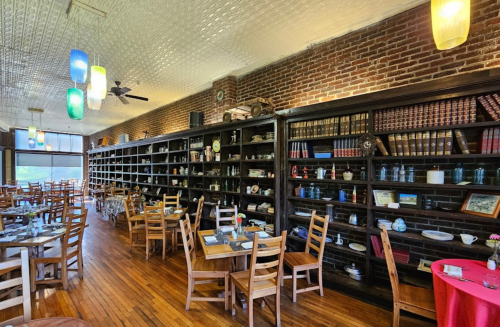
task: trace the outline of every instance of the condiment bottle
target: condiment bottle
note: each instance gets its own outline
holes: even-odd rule
[[[366,167],[361,167],[360,177],[362,181],[366,181],[367,179]]]
[[[311,183],[309,188],[308,191],[308,198],[310,199],[314,199],[314,183]]]
[[[353,176],[353,172],[350,168],[349,165],[349,163],[343,173],[343,176],[344,180],[348,180],[348,181],[352,180]]]
[[[293,166],[292,167],[291,173],[292,177],[292,178],[296,178],[298,175],[298,170],[296,165],[295,165]]]
[[[353,190],[352,197],[352,202],[355,203],[357,202],[357,198],[356,187],[355,185]]]
[[[404,182],[402,183],[406,182],[406,172],[404,166],[405,165],[402,165],[400,170],[399,173],[399,182]]]
[[[332,164],[331,179],[333,180],[337,179],[336,178],[335,163]]]

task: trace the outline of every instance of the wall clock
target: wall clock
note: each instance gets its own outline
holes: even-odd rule
[[[221,147],[220,146],[220,142],[219,140],[215,140],[214,142],[213,140],[213,145],[212,147],[214,151],[215,152],[219,152]]]
[[[224,90],[221,89],[216,92],[216,97],[217,101],[222,101],[224,98],[225,94]]]
[[[362,156],[366,156],[372,154],[372,156],[375,152],[377,146],[376,143],[376,139],[373,135],[369,134],[366,134],[361,136],[358,140],[358,144],[362,154]]]

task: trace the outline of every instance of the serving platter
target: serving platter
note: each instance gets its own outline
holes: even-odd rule
[[[313,215],[310,213],[301,212],[297,211],[296,213],[295,211],[295,215],[306,217],[310,217]]]
[[[349,247],[352,249],[356,251],[360,251],[361,252],[366,251],[366,247],[365,246],[358,243],[351,243],[350,242]]]
[[[428,238],[441,241],[448,241],[453,240],[454,236],[452,234],[439,231],[427,230],[425,230],[421,232],[421,235],[427,238]]]

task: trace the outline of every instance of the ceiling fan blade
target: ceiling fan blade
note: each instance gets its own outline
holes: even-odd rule
[[[123,95],[128,92],[132,90],[126,87],[122,87],[124,88],[119,89],[118,93],[119,95]]]
[[[148,98],[131,95],[127,95],[127,94],[123,96],[127,97],[132,98],[145,101],[148,101]]]
[[[112,87],[109,92],[114,93],[116,93],[120,91],[120,88],[118,87]]]
[[[129,101],[123,97],[121,96],[118,97],[122,103],[126,105],[129,104]]]

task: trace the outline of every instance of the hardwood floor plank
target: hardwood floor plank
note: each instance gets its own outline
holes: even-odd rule
[[[85,230],[83,245],[84,267],[84,279],[79,279],[76,272],[69,272],[69,288],[65,292],[60,284],[38,286],[37,292],[32,293],[32,319],[57,316],[79,317],[90,322],[96,327],[126,326],[135,327],[176,326],[246,326],[246,310],[237,312],[236,316],[232,316],[230,311],[224,311],[223,303],[192,302],[189,311],[184,310],[187,291],[187,272],[184,250],[168,254],[166,260],[161,260],[161,255],[156,253],[146,262],[145,257],[145,250],[139,248],[129,251],[127,226],[123,224],[113,225],[101,219],[100,213],[96,213],[92,203],[88,202],[89,213],[87,221],[90,226]],[[355,299],[325,288],[325,297],[319,297],[317,292],[300,293],[296,303],[291,302],[291,281],[286,280],[281,296],[281,317],[283,326],[383,327],[391,326],[392,312],[380,308]],[[274,318],[268,307],[260,308],[260,301],[254,304],[254,320],[256,326],[274,326]],[[401,322],[401,327],[430,327],[436,324],[404,316]],[[197,285],[195,294],[214,295],[214,284]],[[0,319],[6,319],[20,313],[19,308],[0,313]],[[270,298],[271,305],[274,306],[274,299]]]

